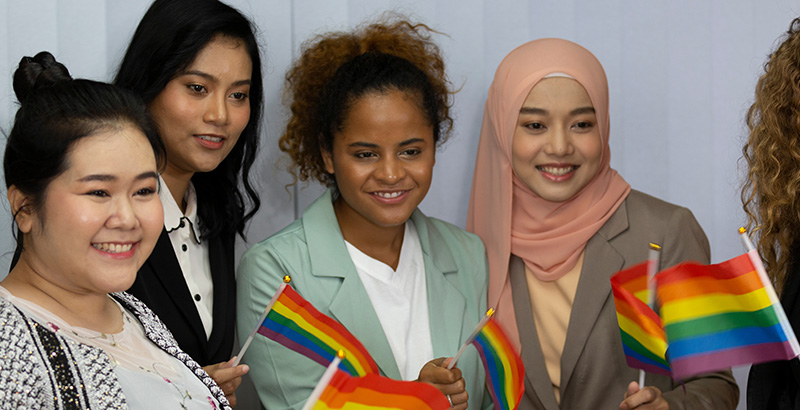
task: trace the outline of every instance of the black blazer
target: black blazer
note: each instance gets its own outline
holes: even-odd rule
[[[747,387],[747,408],[751,410],[767,409],[772,410],[791,410],[800,409],[800,360],[796,358],[789,361],[777,361],[753,365],[750,370]],[[800,247],[794,247],[795,251],[789,271],[789,276],[781,297],[781,301],[790,323],[795,333],[800,332],[800,253]]]
[[[202,366],[205,366],[229,360],[232,354],[235,329],[234,325],[236,300],[235,295],[234,247],[235,238],[230,236],[217,237],[208,239],[210,265],[214,290],[213,313],[213,327],[210,339],[206,339],[205,331],[167,233],[164,228],[151,255],[139,271],[136,280],[128,292],[137,297],[156,313],[175,337],[180,347]]]

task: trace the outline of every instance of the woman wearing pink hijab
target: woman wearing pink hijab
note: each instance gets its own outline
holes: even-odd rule
[[[665,376],[647,374],[645,388],[638,387],[638,370],[626,366],[609,280],[615,272],[646,260],[650,241],[662,245],[661,264],[662,269],[688,259],[709,263],[710,253],[707,238],[690,211],[634,190],[610,165],[608,97],[607,81],[601,64],[587,49],[562,39],[542,39],[526,43],[511,52],[500,64],[487,98],[472,188],[467,228],[481,237],[487,247],[490,275],[488,306],[496,306],[496,316],[520,352],[526,369],[525,394],[519,409],[645,409],[735,409],[739,390],[729,370],[684,380],[685,389]]]

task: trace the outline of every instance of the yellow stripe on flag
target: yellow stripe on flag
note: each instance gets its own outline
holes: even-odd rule
[[[661,307],[660,312],[665,325],[698,318],[731,312],[748,311],[756,311],[771,305],[770,300],[764,288],[743,295],[721,294],[710,294],[667,303]]]

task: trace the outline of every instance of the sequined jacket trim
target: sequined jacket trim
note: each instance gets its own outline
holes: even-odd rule
[[[0,298],[0,409],[52,409],[57,410],[88,409],[129,409],[109,359],[102,349],[86,345],[57,333],[29,317],[4,298]],[[135,297],[123,292],[111,294],[118,301],[139,320],[148,338],[160,348],[185,364],[209,389],[223,409],[231,409],[222,391],[205,371],[187,354],[180,349],[172,335],[154,313]]]

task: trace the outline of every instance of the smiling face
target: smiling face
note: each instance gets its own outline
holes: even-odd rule
[[[167,152],[167,165],[165,173],[172,176],[212,171],[223,161],[233,148],[250,118],[250,101],[248,97],[251,83],[252,62],[242,41],[225,37],[217,37],[204,47],[189,66],[170,81],[150,105],[150,111],[156,122]]]
[[[365,230],[377,227],[400,227],[405,223],[425,196],[430,186],[435,158],[435,144],[433,140],[433,128],[420,108],[417,96],[393,89],[385,93],[370,93],[361,97],[352,105],[340,131],[334,135],[332,152],[323,153],[326,171],[334,175],[340,195],[335,204],[338,221],[343,232],[353,229]]]
[[[96,294],[127,290],[132,284],[138,271],[154,247],[163,225],[163,213],[157,193],[158,184],[156,163],[152,148],[145,136],[137,129],[127,125],[120,128],[111,128],[75,142],[67,154],[67,169],[47,185],[43,203],[38,212],[17,217],[21,232],[25,233],[25,249],[23,256],[27,264],[45,280],[63,289],[80,294]]]
[[[593,104],[584,88],[575,79],[560,77],[544,78],[533,87],[520,110],[512,144],[512,164],[515,174],[538,196],[548,201],[557,202],[567,201],[579,192],[594,178],[600,167],[603,145]]]

